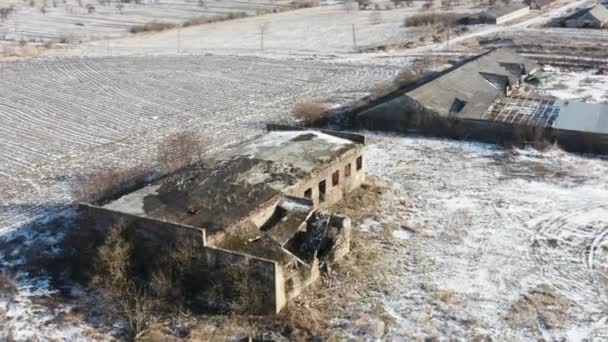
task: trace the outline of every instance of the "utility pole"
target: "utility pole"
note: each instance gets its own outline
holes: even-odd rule
[[[261,41],[260,40],[261,47],[261,51],[264,51],[264,37],[265,31],[267,27],[268,23],[264,23],[260,25]]]
[[[177,30],[177,50],[178,54],[181,53],[181,35],[180,28],[178,25]]]
[[[354,51],[356,54],[357,50],[357,44],[356,39],[355,26],[356,25],[352,24],[352,29],[353,43]]]
[[[447,33],[447,49],[445,49],[449,51],[450,47],[450,28],[451,28],[449,23],[448,22]]]

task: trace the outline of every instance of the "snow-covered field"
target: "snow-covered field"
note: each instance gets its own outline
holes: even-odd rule
[[[572,155],[556,149],[545,152],[527,150],[505,151],[490,145],[423,138],[369,134],[368,172],[383,179],[390,188],[378,212],[364,220],[363,228],[380,234],[387,228],[393,230],[394,242],[383,247],[386,253],[379,264],[376,287],[363,289],[343,304],[345,312],[390,323],[385,329],[388,339],[435,337],[473,340],[488,336],[495,340],[586,340],[602,341],[608,338],[608,160]],[[337,327],[358,336],[357,328],[344,323],[344,317],[337,317]]]
[[[8,8],[14,5],[14,9],[5,20],[0,21],[0,34],[1,40],[34,42],[58,42],[64,39],[74,43],[80,40],[86,40],[98,38],[126,36],[132,26],[156,20],[180,24],[191,18],[200,16],[211,17],[221,16],[231,13],[245,12],[250,15],[265,13],[274,9],[288,9],[288,1],[253,0],[249,1],[237,0],[214,0],[210,1],[184,0],[159,0],[131,2],[82,0],[33,0],[29,1],[7,0],[0,0],[0,8]]]
[[[608,103],[608,76],[604,74],[598,74],[597,70],[575,71],[560,70],[556,70],[545,74],[545,77],[538,88],[542,91],[548,94],[562,99],[592,103]]]
[[[2,77],[0,81],[0,194],[0,231],[44,216],[50,208],[60,208],[71,199],[70,185],[79,177],[89,174],[100,168],[118,168],[153,163],[157,153],[156,144],[173,132],[192,130],[202,138],[211,152],[260,133],[266,123],[292,120],[291,112],[296,102],[308,100],[326,101],[333,104],[347,102],[365,95],[375,83],[392,78],[399,69],[399,65],[358,65],[328,64],[310,61],[283,61],[246,57],[193,56],[191,57],[59,59],[7,62],[1,63]]]
[[[331,321],[336,334],[371,340],[377,331],[361,328],[361,316],[366,323],[387,322],[380,331],[388,341],[428,337],[474,339],[489,337],[495,340],[557,340],[580,341],[584,339],[602,341],[608,337],[608,160],[569,154],[556,149],[543,152],[527,150],[503,150],[491,145],[408,136],[397,136],[368,133],[369,152],[366,160],[369,174],[379,177],[389,187],[375,211],[355,224],[355,229],[366,232],[371,238],[391,232],[389,240],[382,243],[383,256],[371,276],[372,284],[363,280],[357,288],[344,290],[341,307]],[[9,314],[3,323],[17,338],[50,337],[87,340],[108,338],[113,325],[96,325],[82,317],[77,303],[47,305],[42,300],[56,291],[45,278],[33,278],[22,275],[19,294],[9,301],[0,297],[0,309],[6,308]],[[60,238],[47,231],[27,231],[20,234],[12,233],[12,243],[2,244],[4,253],[16,244],[31,246],[33,241],[43,241],[51,252]],[[20,263],[17,255],[3,255],[0,259],[3,267]],[[340,285],[331,290],[340,294]]]
[[[429,40],[430,27],[403,27],[405,18],[414,14],[427,13],[421,10],[421,2],[416,2],[414,6],[385,10],[383,4],[380,10],[354,10],[347,12],[342,5],[325,6],[210,24],[177,30],[172,30],[153,35],[140,35],[127,38],[85,43],[73,49],[49,51],[50,54],[86,56],[117,55],[196,53],[251,54],[262,53],[262,29],[264,33],[264,56],[290,56],[291,54],[320,55],[351,53],[357,48],[376,47],[382,45],[418,43],[420,38],[425,37]],[[453,10],[459,13],[470,13],[481,10],[472,8],[469,2],[464,2]],[[353,28],[355,37],[353,41]]]

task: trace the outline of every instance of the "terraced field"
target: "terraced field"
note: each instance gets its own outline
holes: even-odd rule
[[[397,72],[398,66],[357,66],[311,62],[277,61],[257,58],[201,56],[195,57],[62,59],[9,62],[0,63],[0,69],[3,76],[0,80],[0,203],[0,230],[10,228],[47,215],[52,208],[61,208],[71,200],[73,180],[101,167],[112,168],[131,166],[142,163],[154,163],[157,143],[171,133],[186,129],[194,131],[206,140],[210,152],[259,133],[267,122],[291,121],[290,110],[300,100],[317,99],[339,104],[364,95],[374,83],[390,78]]]
[[[24,40],[28,42],[42,42],[67,40],[75,42],[92,38],[114,37],[123,36],[128,33],[132,26],[155,20],[176,23],[182,23],[188,19],[199,16],[211,17],[222,16],[232,13],[246,13],[251,15],[289,8],[289,1],[253,0],[249,1],[239,0],[215,0],[211,1],[179,0],[131,1],[133,2],[82,0],[35,0],[29,1],[1,0],[0,7],[5,8],[12,6],[14,9],[5,20],[0,21],[0,34],[1,40],[17,41]]]

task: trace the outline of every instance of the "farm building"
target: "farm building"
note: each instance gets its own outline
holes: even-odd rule
[[[460,21],[464,24],[472,25],[477,24],[491,24],[500,25],[522,17],[528,14],[530,10],[530,6],[521,3],[492,7],[483,12],[479,13],[464,18]]]
[[[599,104],[588,104],[558,101],[554,98],[528,93],[521,94],[518,89],[524,79],[537,70],[538,66],[534,61],[519,55],[511,48],[501,48],[490,51],[454,68],[449,69],[419,86],[394,99],[357,114],[356,122],[361,128],[404,131],[417,130],[424,133],[496,143],[526,142],[541,139],[559,143],[565,149],[578,152],[608,153],[608,106]]]
[[[582,10],[567,18],[563,22],[564,26],[568,27],[589,28],[594,28],[599,29],[604,28],[608,26],[608,9],[602,4],[598,4],[591,8],[586,9]]]
[[[342,258],[350,249],[350,219],[324,212],[323,208],[340,201],[345,194],[361,185],[365,177],[363,156],[365,149],[363,136],[329,131],[307,131],[284,126],[272,126],[267,134],[226,151],[221,156],[192,165],[134,191],[111,200],[93,204],[81,204],[82,229],[91,235],[90,244],[99,244],[115,224],[126,225],[136,238],[141,260],[145,260],[144,274],[152,274],[154,265],[162,263],[161,256],[189,248],[203,260],[199,276],[213,279],[211,282],[222,289],[222,296],[207,287],[209,280],[202,282],[195,298],[207,298],[205,293],[214,292],[213,303],[202,301],[199,306],[221,307],[227,310],[241,307],[253,313],[276,313],[319,276],[320,265],[328,265]]]

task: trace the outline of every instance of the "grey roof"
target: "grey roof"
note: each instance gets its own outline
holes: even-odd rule
[[[567,21],[578,20],[582,18],[590,18],[594,19],[603,24],[608,23],[608,9],[602,4],[597,4],[596,6],[582,10],[572,15],[565,19]]]
[[[531,60],[518,54],[512,48],[500,48],[480,56],[473,60],[405,94],[427,109],[445,116],[452,114],[461,117],[478,118],[482,116],[493,101],[498,97],[504,95],[504,89],[500,89],[488,79],[492,77],[513,84],[517,83],[520,75],[516,75],[505,67],[505,63],[517,65],[523,65],[525,73],[529,73],[538,68],[537,64]],[[464,106],[457,114],[452,111],[454,102],[457,100],[465,102]]]
[[[587,13],[597,19],[601,22],[604,23],[608,22],[608,10],[603,4],[599,4],[595,6]]]
[[[559,115],[554,124],[555,128],[566,130],[588,132],[593,133],[608,134],[608,105],[604,104],[587,103],[563,101],[558,101],[557,104],[559,107]]]
[[[522,3],[513,3],[511,4],[502,6],[498,6],[492,7],[481,13],[485,16],[493,18],[498,18],[516,11],[520,10],[529,6]]]
[[[184,168],[145,187],[125,195],[104,205],[105,208],[138,216],[153,218],[206,229],[209,235],[246,220],[255,210],[278,201],[290,188],[313,173],[326,167],[328,163],[360,145],[350,140],[315,131],[295,130],[291,131],[272,131],[255,139],[226,150],[219,156]]]

